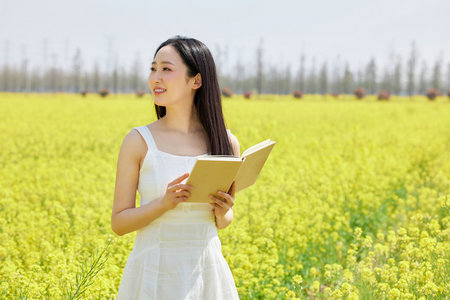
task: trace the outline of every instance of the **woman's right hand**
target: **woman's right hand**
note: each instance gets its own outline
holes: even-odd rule
[[[193,187],[189,185],[180,183],[185,179],[189,177],[189,173],[185,173],[168,184],[165,194],[161,199],[161,202],[164,208],[168,210],[174,208],[181,202],[185,202],[189,197]]]

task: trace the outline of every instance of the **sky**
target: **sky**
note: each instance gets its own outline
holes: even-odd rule
[[[206,44],[213,54],[217,64],[226,72],[232,72],[238,60],[250,71],[255,68],[255,56],[257,45],[262,45],[265,65],[290,66],[293,71],[298,67],[301,53],[306,56],[309,63],[314,57],[317,64],[325,61],[330,64],[348,62],[353,69],[366,64],[373,56],[381,66],[389,66],[397,54],[405,60],[411,51],[411,43],[415,42],[420,60],[425,60],[431,64],[440,58],[445,62],[450,62],[450,0],[370,0],[318,0],[314,1],[258,0],[232,0],[222,1],[192,0],[188,1],[174,0],[161,1],[145,0],[75,0],[0,0],[0,65],[18,63],[25,58],[31,65],[42,66],[55,64],[62,68],[70,68],[75,51],[79,47],[85,67],[90,68],[96,60],[104,71],[116,63],[129,67],[138,56],[143,70],[149,69],[154,52],[160,43],[177,34],[195,38]]]

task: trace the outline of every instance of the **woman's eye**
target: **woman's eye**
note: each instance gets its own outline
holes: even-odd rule
[[[167,71],[165,70],[170,71],[170,69],[166,67],[164,67],[163,70],[164,70]]]
[[[151,67],[150,71],[151,69],[151,71],[155,71],[155,68]]]

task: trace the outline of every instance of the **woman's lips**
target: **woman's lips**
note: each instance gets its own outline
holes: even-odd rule
[[[155,88],[153,91],[155,95],[159,95],[165,92],[167,90],[165,89],[159,88]]]

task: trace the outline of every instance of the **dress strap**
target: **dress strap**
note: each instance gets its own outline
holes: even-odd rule
[[[149,150],[151,149],[152,150],[157,151],[158,149],[155,142],[150,130],[149,130],[147,126],[142,126],[138,127],[134,127],[141,135],[144,139],[146,143]]]

